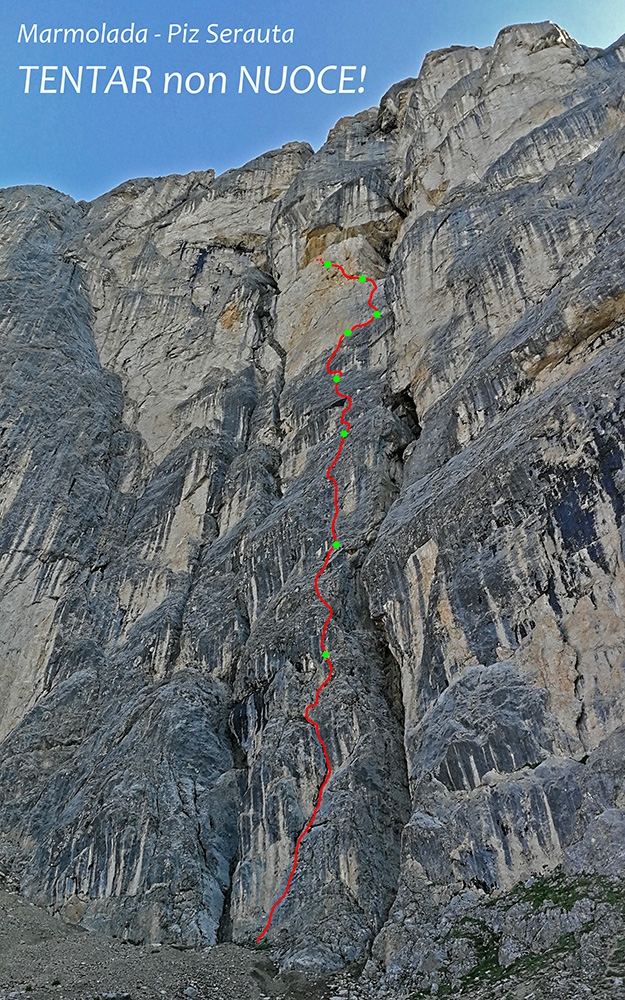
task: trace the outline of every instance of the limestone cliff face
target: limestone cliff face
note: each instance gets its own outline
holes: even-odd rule
[[[303,846],[297,875],[267,937],[284,966],[325,970],[370,955],[369,973],[433,983],[452,962],[471,968],[471,944],[459,955],[453,920],[548,872],[625,875],[622,851],[625,717],[625,567],[623,562],[625,355],[625,45],[589,51],[552,23],[507,27],[490,48],[431,52],[417,78],[393,86],[379,107],[339,122],[320,151],[293,142],[233,171],[130,181],[88,205],[37,186],[2,191],[2,295],[0,403],[0,864],[18,877],[25,896],[71,920],[134,940],[167,940],[187,945],[253,940],[286,879],[296,838],[311,812],[325,765],[302,711],[324,674],[318,641],[323,615],[311,583],[328,545],[332,503],[324,471],[336,449],[338,412],[324,363],[342,329],[368,316],[362,288],[320,268],[319,254],[376,278],[381,317],[340,350],[346,389],[354,398],[353,429],[339,466],[341,551],[323,580],[336,614],[328,637],[337,671],[317,710],[334,768],[317,822]],[[516,956],[510,937],[500,960]]]

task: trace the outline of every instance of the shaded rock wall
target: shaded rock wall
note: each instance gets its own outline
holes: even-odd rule
[[[489,49],[447,49],[427,56],[419,77],[393,86],[377,108],[338,122],[319,152],[294,142],[216,178],[212,172],[131,181],[87,205],[41,187],[2,192],[2,369],[0,373],[0,861],[20,878],[23,894],[74,921],[134,940],[167,940],[184,945],[253,940],[286,879],[296,838],[310,814],[324,770],[322,754],[301,712],[324,673],[318,642],[323,615],[311,584],[328,545],[332,503],[324,472],[336,447],[339,413],[324,365],[341,329],[368,316],[361,287],[319,267],[319,254],[376,278],[381,318],[344,344],[340,361],[353,402],[353,431],[339,463],[341,548],[323,582],[336,613],[328,638],[338,670],[317,711],[335,770],[287,899],[277,912],[268,939],[284,966],[320,970],[372,955],[368,972],[428,984],[455,958],[445,943],[457,916],[548,872],[622,874],[620,789],[624,716],[623,401],[625,292],[623,194],[625,47],[590,51],[547,22],[504,29]]]

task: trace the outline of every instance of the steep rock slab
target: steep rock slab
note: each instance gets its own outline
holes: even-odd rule
[[[322,778],[318,752],[299,718],[313,686],[319,612],[311,581],[327,538],[331,509],[319,505],[319,472],[328,464],[336,412],[319,384],[325,348],[321,341],[312,355],[293,339],[291,352],[277,340],[276,283],[263,268],[263,234],[274,199],[291,179],[293,158],[309,156],[305,147],[290,146],[216,180],[209,175],[131,182],[80,211],[59,252],[92,294],[86,333],[118,380],[113,498],[89,567],[58,595],[56,641],[46,661],[43,697],[5,742],[4,851],[29,897],[87,925],[129,938],[203,944],[230,933],[245,941],[256,935],[290,861],[295,836]],[[345,667],[323,721],[336,770],[334,788],[282,927],[300,923],[287,934],[283,960],[295,966],[332,967],[363,953],[386,917],[399,873],[399,833],[409,809],[396,697],[390,692],[387,655],[367,623],[358,586],[359,549],[398,492],[397,454],[414,435],[383,401],[380,383],[371,384],[371,364],[384,371],[384,333],[354,347],[348,360],[358,368],[362,436],[347,481],[353,484],[351,528],[345,536],[346,564],[333,581],[336,605],[344,608]],[[364,310],[352,288],[335,283],[329,290],[339,330]],[[326,921],[328,910],[338,911],[346,932],[339,937]],[[231,826],[244,793],[237,840]],[[314,262],[309,269],[318,292],[322,276]],[[247,196],[250,212],[232,212]],[[286,330],[299,288],[288,302]],[[62,711],[63,723],[55,734],[49,730]],[[271,733],[292,734],[276,746]],[[370,465],[366,481],[357,471]]]
[[[92,313],[82,277],[66,248],[85,214],[81,207],[47,189],[15,189],[6,193],[6,219],[12,228],[27,227],[24,242],[9,242],[4,260],[7,303],[2,345],[9,363],[4,372],[4,437],[11,488],[5,493],[2,619],[8,638],[2,660],[4,692],[2,781],[3,857],[21,877],[25,894],[86,923],[138,940],[170,933],[174,939],[198,943],[215,939],[236,840],[237,785],[220,689],[198,677],[182,692],[150,680],[159,641],[168,648],[175,633],[180,584],[159,591],[158,575],[143,572],[144,620],[123,620],[128,604],[128,534],[142,504],[122,487],[141,465],[140,442],[122,424],[123,397],[118,380],[100,366],[92,334]],[[210,811],[221,797],[222,824],[216,837]],[[194,701],[205,728],[191,724],[189,703]],[[174,866],[168,852],[176,841],[182,849]],[[187,719],[184,737],[175,736],[183,716]],[[197,754],[201,766],[191,768],[188,760]],[[196,878],[179,875],[195,866]],[[27,655],[28,674],[19,663]]]
[[[319,152],[293,142],[217,179],[211,172],[129,182],[87,206],[42,189],[13,189],[5,259],[11,294],[4,342],[14,359],[3,400],[6,656],[0,811],[3,855],[29,896],[75,920],[136,940],[169,940],[182,945],[255,938],[289,871],[295,839],[312,808],[324,764],[301,714],[321,676],[318,637],[323,615],[311,585],[328,543],[332,497],[324,498],[324,471],[333,453],[339,413],[323,365],[340,331],[368,314],[354,287],[319,267],[314,257],[324,255],[377,279],[382,318],[342,349],[355,426],[339,467],[342,548],[325,583],[337,612],[330,639],[338,669],[317,713],[336,769],[288,899],[278,911],[268,941],[285,967],[323,970],[366,955],[376,934],[374,967],[421,985],[442,981],[442,967],[470,968],[476,950],[448,931],[458,915],[561,863],[572,874],[602,868],[620,829],[619,739],[622,733],[622,229],[617,162],[622,153],[623,46],[589,51],[550,23],[507,28],[488,49],[452,49],[428,56],[418,80],[398,83],[375,109],[338,123]],[[510,960],[524,938],[506,931],[501,960]],[[53,399],[52,435],[37,422]],[[32,632],[17,612],[32,606]]]
[[[236,829],[241,772],[235,770],[228,727],[229,689],[217,677],[203,676],[196,650],[189,655],[183,688],[169,680],[181,653],[184,611],[202,552],[216,535],[226,469],[248,444],[250,420],[269,378],[257,361],[263,338],[262,314],[274,284],[250,260],[263,239],[239,232],[240,252],[229,247],[217,214],[232,221],[233,208],[211,209],[207,226],[226,262],[214,265],[227,279],[216,313],[197,301],[209,247],[198,250],[190,267],[173,229],[170,243],[158,244],[158,234],[169,215],[203,193],[208,201],[248,200],[247,227],[266,225],[271,208],[256,210],[268,183],[278,193],[269,155],[261,168],[233,172],[206,195],[212,177],[133,182],[87,209],[48,191],[53,208],[60,201],[71,221],[48,251],[50,266],[39,278],[50,286],[34,301],[31,286],[23,286],[24,307],[18,315],[15,374],[22,394],[32,393],[26,363],[35,350],[28,326],[29,316],[58,281],[53,268],[63,267],[82,296],[83,322],[75,334],[68,296],[59,296],[65,312],[49,334],[48,359],[89,402],[75,415],[68,405],[72,390],[51,392],[67,423],[53,421],[66,482],[61,489],[48,462],[41,463],[23,520],[34,531],[33,507],[64,493],[77,497],[62,509],[55,522],[54,639],[45,650],[36,705],[5,742],[4,853],[19,872],[27,895],[93,925],[136,940],[172,940],[187,944],[215,942],[237,846]],[[82,336],[96,376],[115,389],[106,436],[89,413],[109,396],[92,387],[93,377],[67,353],[68,336]],[[101,481],[86,466],[71,477],[72,439],[86,443],[100,433]],[[247,368],[233,362],[229,370],[206,350],[220,330],[245,353]],[[39,193],[19,189],[9,193],[10,209],[21,198],[28,218]],[[59,573],[76,548],[81,558],[69,582]],[[7,512],[8,529],[14,526],[20,508],[15,500]],[[105,364],[119,372],[119,379],[100,368],[93,335]],[[44,218],[37,237],[44,243],[49,219]],[[85,292],[86,287],[93,294],[95,316]],[[180,323],[189,334],[180,344]],[[144,425],[139,414],[151,411]]]
[[[387,289],[395,316],[393,383],[409,387],[423,432],[406,454],[402,494],[389,513],[363,571],[373,614],[384,627],[401,670],[407,756],[414,813],[403,835],[400,889],[395,908],[373,951],[391,981],[409,973],[415,985],[444,981],[444,969],[461,967],[445,942],[451,925],[485,898],[578,858],[582,870],[606,873],[601,849],[591,861],[586,830],[618,830],[618,784],[585,807],[598,757],[585,755],[624,725],[623,542],[623,275],[625,271],[620,175],[612,173],[623,151],[623,68],[612,52],[584,52],[560,36],[547,48],[557,62],[568,49],[580,87],[541,121],[521,114],[493,145],[478,145],[476,174],[454,175],[463,153],[450,140],[445,161],[449,183],[428,206],[418,188],[393,253]],[[388,130],[405,127],[409,93],[419,90],[421,114],[450,115],[446,87],[426,95],[424,80],[389,95],[396,109]],[[452,87],[470,93],[480,52],[441,54],[459,76]],[[534,26],[502,32],[492,52],[516,39],[517,57],[532,63]],[[477,670],[481,682],[498,686],[497,723],[490,723],[490,710],[466,688]],[[547,713],[542,721],[525,707],[521,729],[512,724],[507,704],[528,706],[539,693]],[[496,103],[504,104],[520,82],[510,79]],[[466,719],[457,714],[458,698],[465,700]],[[448,733],[444,755],[440,737]]]

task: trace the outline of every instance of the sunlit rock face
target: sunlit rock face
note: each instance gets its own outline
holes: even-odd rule
[[[324,365],[342,330],[370,317],[363,286],[319,265],[320,255],[376,280],[379,318],[343,344],[340,356],[353,427],[338,464],[341,546],[322,582],[336,613],[327,637],[336,671],[316,710],[334,769],[315,826],[303,843],[297,874],[266,939],[284,967],[322,971],[370,957],[369,973],[428,985],[446,968],[469,969],[472,949],[450,944],[454,919],[538,876],[625,875],[621,850],[625,681],[624,452],[625,189],[625,46],[590,51],[549,22],[508,27],[488,49],[454,48],[428,54],[418,78],[394,85],[377,108],[338,122],[319,152],[294,141],[233,171],[130,181],[88,205],[39,186],[2,191],[0,467],[0,864],[19,878],[24,895],[70,920],[135,941],[167,941],[188,946],[255,939],[286,882],[296,838],[311,814],[324,772],[324,756],[302,713],[325,673],[318,637],[325,614],[312,589],[330,538],[333,493],[324,473],[337,449],[339,408]],[[501,963],[511,963],[532,936],[502,919]]]

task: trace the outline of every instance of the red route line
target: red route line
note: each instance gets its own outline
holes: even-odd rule
[[[270,928],[275,911],[288,894],[296,871],[301,844],[313,825],[321,806],[324,791],[333,773],[328,751],[317,722],[309,716],[309,711],[318,705],[320,693],[329,683],[333,674],[333,665],[328,653],[326,658],[328,665],[327,675],[316,691],[314,701],[307,705],[304,714],[306,721],[313,726],[324,755],[326,766],[326,774],[320,786],[314,808],[310,819],[298,837],[295,846],[292,866],[283,892],[274,902],[262,931],[256,939],[256,943],[260,942]],[[332,555],[336,551],[332,545],[328,551],[321,567],[314,578],[314,588],[318,598],[328,610],[328,615],[323,625],[320,638],[320,646],[322,653],[327,653],[325,646],[327,628],[333,616],[333,608],[322,595],[319,589],[319,582],[328,565]],[[339,513],[339,492],[338,483],[331,473],[340,457],[346,438],[342,436],[335,456],[326,471],[326,478],[333,483],[334,493],[334,514],[331,524],[332,541],[337,541],[336,524]],[[352,428],[345,416],[352,406],[352,397],[339,391],[339,382],[335,382],[335,393],[339,397],[348,401],[341,413],[340,423],[346,426],[348,432]],[[342,370],[329,367],[341,347],[345,336],[344,331],[340,336],[336,347],[326,362],[326,370],[329,374],[342,376]],[[374,279],[366,278],[366,282],[373,285],[367,303],[370,308],[374,309],[372,299],[378,287]],[[348,275],[340,264],[332,263],[332,268],[338,269],[347,280],[360,280],[361,275]],[[351,326],[351,331],[365,327],[372,323],[375,315],[365,322]],[[316,258],[317,262],[325,263],[322,258]]]

